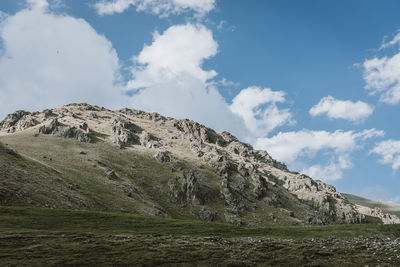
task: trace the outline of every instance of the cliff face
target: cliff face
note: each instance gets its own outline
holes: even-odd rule
[[[220,221],[243,225],[361,223],[368,220],[368,216],[383,217],[371,212],[365,216],[363,210],[347,201],[334,187],[301,174],[290,172],[284,164],[272,159],[266,151],[256,150],[248,144],[243,143],[227,132],[217,133],[213,130],[190,120],[164,117],[158,114],[128,109],[113,111],[86,104],[72,104],[56,109],[32,113],[21,111],[8,115],[0,125],[0,142],[7,143],[3,148],[3,156],[8,165],[25,163],[34,166],[33,173],[39,169],[55,171],[60,184],[69,188],[61,191],[66,196],[62,206],[55,196],[61,190],[53,190],[52,180],[54,175],[39,175],[28,182],[16,179],[29,169],[13,168],[6,173],[0,171],[3,189],[0,193],[0,202],[6,204],[65,207],[87,209],[114,210],[180,218],[193,218],[209,221]],[[48,191],[35,194],[34,183],[45,183]],[[396,222],[397,217],[385,216],[384,224]],[[14,149],[19,158],[10,158],[15,156],[6,153],[6,149]]]

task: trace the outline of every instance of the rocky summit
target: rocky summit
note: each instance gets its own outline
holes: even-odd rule
[[[127,212],[181,219],[187,218],[208,221],[226,222],[238,225],[254,226],[271,225],[306,225],[351,224],[373,222],[388,224],[400,223],[400,219],[392,214],[387,214],[378,209],[353,204],[331,185],[287,169],[286,165],[273,159],[266,151],[256,150],[250,145],[242,142],[228,132],[219,133],[189,119],[175,119],[158,114],[129,109],[111,110],[86,104],[71,104],[59,108],[37,112],[17,111],[7,116],[0,124],[0,204],[5,205]]]

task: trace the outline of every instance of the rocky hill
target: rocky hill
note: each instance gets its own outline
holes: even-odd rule
[[[400,223],[400,219],[393,215],[369,212],[350,202],[332,186],[298,173],[290,172],[284,164],[272,159],[266,151],[255,150],[248,144],[243,143],[227,132],[217,133],[213,130],[190,120],[165,117],[158,114],[128,109],[114,111],[86,104],[71,104],[60,108],[38,112],[17,111],[7,116],[0,124],[0,204],[58,208],[128,212],[175,218],[193,218],[205,221],[217,221],[250,226],[273,225],[361,223],[366,222]]]

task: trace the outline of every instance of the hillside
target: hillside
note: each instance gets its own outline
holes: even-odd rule
[[[32,113],[21,111],[8,115],[0,125],[0,204],[12,206],[28,206],[133,213],[179,219],[192,219],[250,226],[336,224],[376,221],[370,215],[375,216],[384,223],[400,223],[399,219],[395,216],[361,210],[345,198],[332,186],[298,173],[290,172],[285,165],[271,158],[266,151],[255,150],[249,145],[241,142],[227,132],[220,133],[190,120],[168,118],[157,114],[128,109],[114,111],[86,104],[71,104],[60,108]]]
[[[388,213],[393,214],[399,217],[400,217],[400,205],[398,205],[391,203],[379,201],[376,201],[357,196],[355,195],[342,193],[342,195],[352,203],[358,205],[368,207],[372,209],[377,208],[381,210],[385,213]]]

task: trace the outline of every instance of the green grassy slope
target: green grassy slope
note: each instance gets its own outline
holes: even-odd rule
[[[370,250],[365,248],[381,243],[390,244],[394,238],[400,238],[400,225],[350,225],[307,227],[306,226],[249,228],[217,223],[203,223],[198,221],[170,219],[128,214],[100,212],[16,207],[0,207],[0,265],[7,265],[106,265],[154,265],[158,264],[191,266],[194,262],[206,265],[217,264],[223,266],[231,265],[250,266],[259,264],[268,265],[307,265],[330,266],[336,265],[353,266],[382,263],[387,264],[400,264],[395,249],[387,247],[381,251],[379,247]]]
[[[202,174],[202,182],[209,192],[210,199],[206,206],[215,216],[216,221],[224,222],[224,201],[221,197],[220,190],[221,177],[210,167],[200,162],[179,161],[180,167],[172,168],[172,163],[159,163],[152,157],[157,150],[151,149],[144,149],[139,146],[126,149],[121,149],[107,142],[99,140],[93,143],[82,143],[72,139],[66,139],[48,135],[37,135],[37,127],[10,135],[0,136],[0,204],[15,206],[28,206],[135,213],[185,219],[200,219],[199,212],[204,206],[200,205],[188,205],[171,202],[169,181],[182,176],[182,168],[193,170],[198,173]],[[296,218],[290,216],[287,211],[273,205],[267,205],[261,201],[256,201],[260,208],[248,211],[243,217],[250,226],[259,224],[268,225],[289,225],[300,224],[310,208],[288,192],[274,187],[270,190],[279,190],[280,200],[287,208],[294,212]],[[118,176],[114,179],[107,179],[105,171],[109,168],[113,169]],[[13,149],[20,155],[15,157],[5,152],[9,148]]]
[[[81,143],[71,139],[66,139],[44,135],[34,136],[35,131],[28,131],[21,133],[0,137],[0,203],[8,205],[17,205],[81,209],[138,213],[152,215],[162,215],[164,211],[170,216],[178,218],[194,218],[190,211],[174,204],[167,200],[168,180],[182,174],[172,171],[170,165],[157,162],[153,157],[154,151],[121,150],[105,142],[87,143]],[[214,195],[218,195],[219,190],[218,186],[219,178],[215,173],[208,168],[199,170],[207,176],[210,189],[215,191]],[[117,175],[116,179],[107,179],[105,171],[109,168],[113,169]],[[224,207],[218,199],[210,206],[218,211]],[[12,156],[5,151],[10,147],[17,152],[19,156]],[[1,189],[7,190],[7,194],[1,194]],[[40,196],[36,193],[40,190]]]
[[[351,202],[355,204],[356,204],[372,208],[376,207],[381,209],[382,211],[386,213],[390,213],[400,217],[400,205],[398,205],[390,203],[376,201],[370,200],[365,198],[350,194],[346,194],[342,193],[343,196]]]

